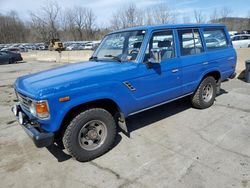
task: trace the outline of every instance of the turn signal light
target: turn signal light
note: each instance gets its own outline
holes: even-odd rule
[[[60,102],[65,102],[70,100],[70,97],[68,96],[60,98],[59,99]]]
[[[43,114],[48,114],[49,112],[48,107],[46,102],[39,102],[37,103],[36,104],[36,113],[40,115]]]

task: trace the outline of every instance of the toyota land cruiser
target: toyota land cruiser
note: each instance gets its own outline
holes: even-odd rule
[[[145,26],[126,29],[113,32],[104,37],[101,43],[88,62],[80,62],[17,78],[14,86],[17,97],[16,103],[12,109],[19,122],[27,133],[33,140],[37,147],[45,147],[54,143],[55,139],[61,139],[64,146],[73,157],[80,161],[89,161],[103,154],[112,148],[117,134],[117,125],[127,132],[126,117],[189,95],[194,108],[203,109],[210,107],[214,102],[216,95],[220,89],[221,81],[235,76],[236,53],[233,47],[226,26],[221,24],[190,25],[171,25]]]

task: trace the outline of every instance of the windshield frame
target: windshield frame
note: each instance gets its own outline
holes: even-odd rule
[[[128,60],[124,61],[120,61],[123,63],[128,62],[138,63],[141,58],[141,56],[144,50],[144,47],[148,33],[147,29],[137,29],[133,30],[123,30],[115,32],[112,32],[104,36],[100,44],[94,52],[92,56],[90,57],[94,59],[102,48],[104,44],[104,43],[107,39],[109,36],[118,34],[122,33],[137,32],[144,32],[144,34],[141,46],[140,47],[139,51],[136,57],[136,59],[130,61]],[[111,59],[107,58],[103,58],[101,59],[97,59],[97,61],[112,61],[116,62],[116,60]]]

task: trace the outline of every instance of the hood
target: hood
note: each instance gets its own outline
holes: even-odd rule
[[[84,62],[71,64],[40,72],[20,77],[16,81],[15,86],[17,90],[26,95],[36,99],[43,96],[47,94],[51,94],[59,91],[79,87],[87,86],[93,84],[95,84],[106,81],[113,81],[117,80],[122,79],[121,72],[130,71],[128,70],[134,69],[137,64],[135,63],[130,63],[108,62],[98,62],[90,61],[88,62]]]

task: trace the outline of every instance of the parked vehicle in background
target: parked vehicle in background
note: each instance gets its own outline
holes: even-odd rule
[[[4,48],[5,46],[5,44],[0,44],[0,50]]]
[[[84,49],[87,50],[93,50],[94,48],[94,46],[92,42],[91,42],[84,44]]]
[[[3,64],[7,64],[5,63],[9,64],[14,63],[20,61],[22,61],[23,60],[21,56],[21,54],[9,51],[0,51],[0,63]]]
[[[69,153],[79,161],[89,161],[103,154],[113,147],[117,133],[117,125],[127,132],[126,119],[127,117],[189,95],[194,108],[204,109],[213,105],[216,95],[219,94],[221,81],[235,77],[236,53],[232,45],[225,24],[190,24],[188,25],[173,25],[145,26],[126,29],[110,33],[105,37],[88,62],[73,64],[56,68],[38,73],[20,77],[15,81],[14,88],[19,102],[11,109],[27,133],[38,147],[44,147],[53,144],[55,139],[63,142],[64,146]],[[208,42],[208,38],[217,38],[220,44]]]
[[[67,47],[66,46],[66,50],[70,51],[75,50],[84,50],[85,48],[84,44],[74,43],[76,44],[72,44]]]
[[[220,45],[220,40],[216,38],[209,38],[209,37],[205,39],[206,41],[207,47],[214,46],[215,46],[219,47]]]
[[[65,49],[63,43],[58,39],[51,39],[49,42],[48,50],[49,49],[51,51],[63,51]]]
[[[237,31],[229,31],[229,33],[230,37],[235,35],[239,32]]]
[[[29,51],[25,48],[21,47],[16,48],[18,47],[9,47],[5,48],[2,48],[1,51],[9,51],[18,53],[22,52],[26,52]]]
[[[234,48],[250,48],[250,34],[238,34],[240,35],[235,35],[231,37],[231,38]]]

